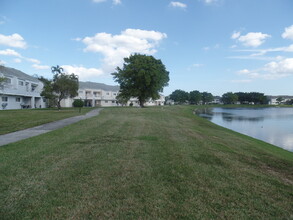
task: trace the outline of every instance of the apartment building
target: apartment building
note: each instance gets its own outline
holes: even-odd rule
[[[72,107],[72,104],[75,99],[81,99],[85,102],[85,106],[92,107],[102,106],[105,107],[114,106],[118,106],[117,99],[116,101],[116,97],[118,94],[119,90],[119,86],[112,86],[101,83],[89,82],[81,82],[80,80],[79,85],[78,96],[73,98],[68,98],[64,100],[62,100],[61,105],[63,107]]]
[[[1,83],[0,88],[0,110],[7,109],[13,109],[34,108],[45,108],[45,103],[43,99],[40,94],[43,88],[43,83],[37,79],[33,77],[18,70],[0,65],[0,77],[4,77],[5,81]]]
[[[72,104],[75,99],[80,99],[84,101],[85,105],[85,106],[92,107],[99,107],[97,106],[105,107],[116,106],[120,106],[122,105],[118,102],[116,98],[119,93],[120,88],[119,86],[115,86],[107,85],[102,83],[90,82],[81,82],[80,80],[79,85],[78,96],[73,98],[68,98],[61,101],[61,106],[64,107],[72,107]],[[155,106],[164,105],[165,99],[165,97],[161,95],[159,99],[157,100],[148,100],[145,104],[145,106]],[[127,105],[139,106],[139,103],[137,98],[132,98],[128,101]]]

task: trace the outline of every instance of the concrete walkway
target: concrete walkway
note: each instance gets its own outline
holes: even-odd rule
[[[0,135],[0,146],[15,142],[32,137],[52,131],[58,129],[85,119],[90,118],[99,114],[99,112],[103,109],[95,109],[83,115],[77,116],[57,121],[52,122],[38,126],[31,128],[30,128],[23,130],[2,135]]]

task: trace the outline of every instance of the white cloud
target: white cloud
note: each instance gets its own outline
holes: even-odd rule
[[[231,38],[236,40],[240,42],[245,46],[250,47],[257,47],[263,44],[267,38],[271,37],[270,35],[261,33],[262,32],[252,32],[248,33],[245,35],[241,35],[240,32],[234,32],[231,37]]]
[[[204,2],[209,5],[213,4],[218,2],[220,0],[201,0]]]
[[[231,39],[236,39],[240,37],[241,33],[239,32],[234,32],[231,37]]]
[[[7,63],[5,61],[1,60],[0,61],[0,65],[5,65]]]
[[[1,34],[0,35],[0,45],[3,45],[12,47],[25,49],[27,47],[27,43],[25,42],[23,37],[20,35],[16,33],[14,34],[6,36]]]
[[[43,70],[50,69],[50,66],[45,65],[33,64],[32,67],[39,70]]]
[[[21,59],[17,58],[16,58],[12,61],[15,63],[21,63],[23,61]]]
[[[271,62],[266,64],[261,68],[256,70],[252,70],[244,69],[237,72],[238,75],[243,75],[248,77],[251,79],[263,79],[270,80],[287,77],[288,76],[293,76],[293,58],[285,58],[285,59],[274,61]]]
[[[285,28],[285,31],[282,35],[283,38],[293,40],[293,25],[292,25],[289,27]]]
[[[113,0],[113,4],[116,5],[122,4],[121,0]]]
[[[104,56],[103,61],[103,67],[102,65],[103,72],[113,71],[117,66],[121,66],[123,63],[123,58],[128,57],[134,53],[139,53],[143,54],[152,55],[157,52],[156,47],[159,45],[160,41],[167,37],[166,33],[136,29],[126,29],[118,35],[114,35],[106,33],[98,33],[92,37],[86,37],[81,41],[86,45],[85,52],[89,52],[100,53]]]
[[[201,67],[205,65],[198,63],[191,65],[194,67]]]
[[[270,59],[275,59],[275,57],[264,57],[267,53],[274,52],[293,52],[293,44],[290,45],[285,47],[270,48],[266,49],[253,49],[237,50],[234,51],[238,52],[249,52],[253,53],[247,56],[233,56],[228,58],[234,58],[245,59],[243,58],[250,59],[263,59],[261,60]]]
[[[85,81],[88,80],[94,79],[94,78],[103,74],[104,74],[103,70],[94,68],[86,68],[82,66],[63,65],[62,65],[62,69],[63,67],[65,71],[70,74],[73,73],[79,76],[79,80]]]
[[[187,68],[188,71],[192,71],[193,69],[202,67],[205,65],[200,63],[199,63],[195,63],[193,64],[188,67]]]
[[[179,2],[172,2],[174,1],[170,2],[170,4],[169,4],[171,7],[184,9],[188,6],[186,4]]]
[[[25,58],[27,61],[33,63],[38,64],[42,63],[38,60],[33,58]]]
[[[122,1],[120,0],[114,0],[112,1],[114,5],[117,5],[122,4]],[[91,0],[95,3],[100,3],[105,2],[108,0]]]
[[[7,50],[0,50],[0,55],[11,56],[21,57],[21,55],[19,53],[14,50],[10,49],[5,49]]]

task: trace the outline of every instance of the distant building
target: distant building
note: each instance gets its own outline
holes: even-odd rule
[[[115,86],[107,85],[102,83],[90,82],[83,82],[79,82],[78,96],[77,96],[73,98],[68,98],[61,101],[61,106],[64,107],[72,107],[72,104],[75,99],[80,99],[84,101],[85,105],[85,106],[92,107],[99,107],[97,106],[105,107],[116,106],[120,106],[122,105],[118,102],[116,98],[119,93],[120,88],[119,86]],[[148,100],[144,105],[149,106],[164,105],[165,97],[163,96],[159,96],[161,97],[157,100]],[[128,106],[132,103],[133,106],[139,106],[139,103],[137,98],[132,98],[127,102],[127,106]]]
[[[213,101],[208,104],[223,104],[223,103],[220,96],[214,96],[213,99]]]
[[[78,96],[77,96],[73,98],[68,98],[61,101],[61,106],[64,107],[72,107],[72,104],[75,99],[80,99],[84,101],[85,102],[85,106],[91,107],[102,106],[117,106],[117,102],[116,97],[118,94],[119,90],[119,86],[112,86],[101,83],[89,82],[83,82],[79,82]]]
[[[282,95],[278,96],[267,96],[269,100],[268,104],[272,105],[285,104],[286,102],[291,100],[292,98],[293,100],[293,96],[289,96],[287,95],[281,96]],[[280,102],[282,103],[280,103],[276,100],[281,97],[282,98],[284,99]]]
[[[0,89],[0,109],[11,109],[34,108],[45,108],[45,103],[43,99],[40,94],[43,88],[43,83],[37,79],[16,69],[6,67],[0,65],[0,77],[5,77],[5,81],[1,84]]]

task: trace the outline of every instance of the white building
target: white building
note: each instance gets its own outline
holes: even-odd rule
[[[269,104],[272,105],[277,105],[286,103],[286,102],[291,100],[292,98],[293,100],[293,96],[283,95],[285,96],[271,96],[267,97],[269,98]],[[279,101],[277,101],[278,98],[282,98],[281,104]]]
[[[22,72],[18,70],[0,65],[0,77],[5,77],[5,82],[1,83],[0,90],[0,109],[11,109],[34,108],[45,108],[45,103],[43,99],[40,95],[42,91],[43,87],[43,83],[37,79]]]
[[[75,99],[80,99],[84,101],[86,106],[90,107],[103,106],[107,107],[108,106],[117,106],[117,102],[116,98],[117,94],[118,96],[119,86],[110,86],[105,84],[92,82],[83,82],[79,82],[78,96],[73,98],[68,98],[61,101],[61,106],[64,107],[72,107],[72,104]]]
[[[119,93],[120,86],[112,86],[101,83],[89,82],[79,82],[79,85],[78,96],[73,98],[68,98],[61,101],[61,106],[64,107],[72,107],[72,104],[75,99],[80,99],[84,101],[85,102],[85,106],[91,107],[95,107],[99,106],[104,107],[117,106],[121,106],[121,104],[117,102],[116,98]],[[148,100],[145,104],[145,106],[149,106],[164,105],[165,97],[161,95],[160,99],[156,100]],[[137,98],[132,98],[128,101],[127,106],[129,106],[131,102],[134,106],[139,106],[139,102],[138,102]]]

